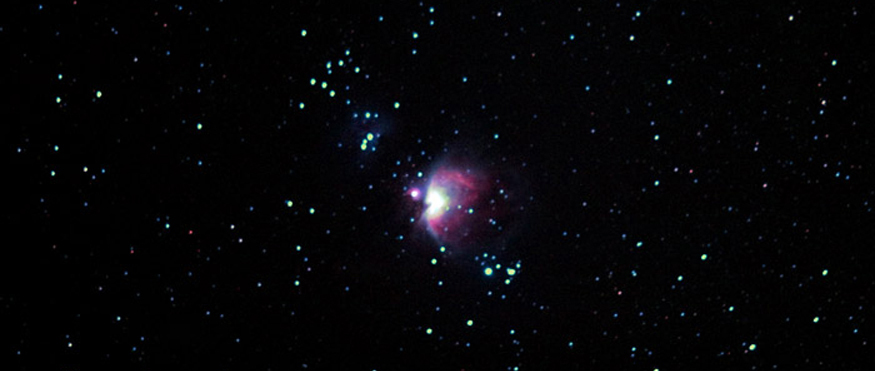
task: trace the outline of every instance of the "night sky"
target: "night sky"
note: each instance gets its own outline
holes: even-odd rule
[[[310,2],[273,4],[232,0],[180,4],[160,1],[15,4],[0,14],[0,43],[6,67],[0,77],[3,94],[4,240],[0,255],[0,368],[7,370],[165,369],[328,370],[786,370],[809,369],[871,370],[875,250],[871,239],[875,199],[872,61],[875,16],[858,1],[806,2],[544,2]]]

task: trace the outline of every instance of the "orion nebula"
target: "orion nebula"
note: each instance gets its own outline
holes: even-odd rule
[[[444,241],[457,241],[470,234],[472,225],[478,216],[474,213],[480,210],[478,203],[484,188],[484,181],[480,176],[469,169],[458,169],[441,167],[435,171],[430,180],[424,198],[425,207],[421,218],[426,224],[429,232],[439,240]]]
[[[519,187],[518,182],[509,182],[505,180],[514,178],[493,169],[475,166],[470,159],[442,160],[425,178],[405,188],[405,194],[414,206],[408,213],[410,220],[415,222],[415,227],[427,234],[431,240],[453,247],[468,247],[475,245],[483,247],[496,244],[498,236],[506,237],[510,235],[508,226],[521,216],[522,211],[514,212],[516,200],[510,196],[511,190]]]

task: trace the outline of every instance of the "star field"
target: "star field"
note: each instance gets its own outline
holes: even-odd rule
[[[6,124],[2,133],[7,191],[0,308],[3,369],[130,369],[569,370],[864,370],[872,368],[873,214],[871,58],[865,56],[875,34],[872,11],[853,1],[818,4],[723,4],[654,2],[288,3],[267,4],[217,0],[192,4],[71,2],[12,5],[0,19],[0,38],[9,66],[2,75]]]

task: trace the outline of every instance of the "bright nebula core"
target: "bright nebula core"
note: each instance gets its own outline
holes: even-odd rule
[[[483,187],[479,178],[469,170],[460,170],[442,167],[435,171],[430,180],[424,198],[426,207],[423,213],[423,218],[426,222],[430,233],[441,240],[452,240],[466,236],[470,229],[470,222]]]

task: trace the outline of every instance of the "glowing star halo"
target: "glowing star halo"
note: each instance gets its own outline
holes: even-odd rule
[[[417,188],[412,188],[412,189],[408,191],[408,193],[413,200],[419,200],[421,196],[421,191]]]

